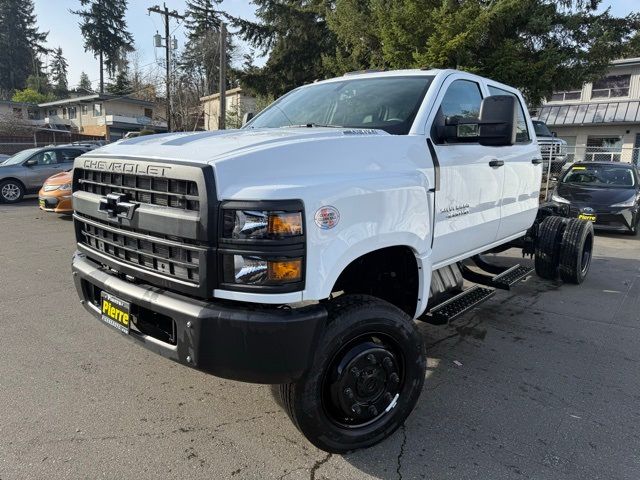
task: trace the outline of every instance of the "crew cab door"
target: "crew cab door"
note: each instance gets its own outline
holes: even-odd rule
[[[433,265],[454,261],[467,257],[469,253],[496,242],[500,225],[500,211],[504,177],[504,152],[501,147],[483,146],[478,143],[449,143],[439,138],[437,127],[452,122],[478,119],[483,96],[481,83],[462,75],[455,74],[448,77],[442,85],[427,124],[431,153],[436,156],[439,164],[439,187],[435,192],[435,199],[433,253]]]
[[[514,93],[489,83],[487,86],[489,95],[511,95],[515,97],[519,106],[517,117],[516,136],[516,145],[500,147],[505,162],[504,169],[504,186],[502,195],[500,227],[498,231],[498,239],[504,239],[526,230],[532,225],[537,214],[539,202],[539,192],[541,183],[542,163],[538,163],[540,156],[538,149],[533,141],[532,129],[534,125],[529,124],[523,105],[522,99]]]
[[[61,171],[62,165],[58,161],[58,152],[55,150],[44,150],[35,154],[28,160],[24,163],[31,162],[35,162],[33,165],[25,166],[24,183],[28,190],[32,190],[40,188],[47,178]]]

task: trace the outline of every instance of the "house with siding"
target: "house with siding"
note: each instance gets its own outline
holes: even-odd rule
[[[640,147],[640,58],[628,58],[613,61],[606,75],[599,79],[574,90],[555,92],[549,100],[544,102],[537,112],[537,119],[546,123],[549,129],[567,142],[569,155],[572,160],[606,160],[638,163]]]

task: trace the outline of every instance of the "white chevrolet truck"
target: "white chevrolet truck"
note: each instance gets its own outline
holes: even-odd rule
[[[356,73],[300,87],[276,101],[239,130],[155,135],[125,140],[85,154],[75,161],[73,187],[77,249],[71,270],[81,302],[92,315],[138,344],[184,365],[225,378],[278,385],[281,404],[301,432],[316,446],[329,452],[344,452],[373,445],[393,433],[407,418],[419,399],[425,377],[425,350],[415,320],[442,325],[492,296],[496,289],[508,289],[533,270],[519,265],[500,267],[483,254],[515,248],[535,257],[535,270],[541,277],[580,284],[589,271],[594,232],[590,222],[558,217],[538,203],[542,162],[533,126],[520,93],[512,87],[453,69]]]

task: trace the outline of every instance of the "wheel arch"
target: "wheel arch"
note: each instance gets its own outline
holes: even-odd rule
[[[360,294],[369,295],[387,301],[400,309],[413,318],[420,304],[424,286],[421,273],[423,267],[415,249],[411,246],[404,244],[398,244],[383,247],[363,252],[343,267],[332,283],[331,293],[343,292],[347,294]]]

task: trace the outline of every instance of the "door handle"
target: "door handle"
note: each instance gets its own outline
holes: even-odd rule
[[[543,163],[543,160],[538,158],[535,158],[531,160],[531,163],[535,165],[537,165]]]
[[[496,159],[489,161],[489,166],[492,167],[500,167],[504,165],[504,161],[500,160],[494,160]]]

